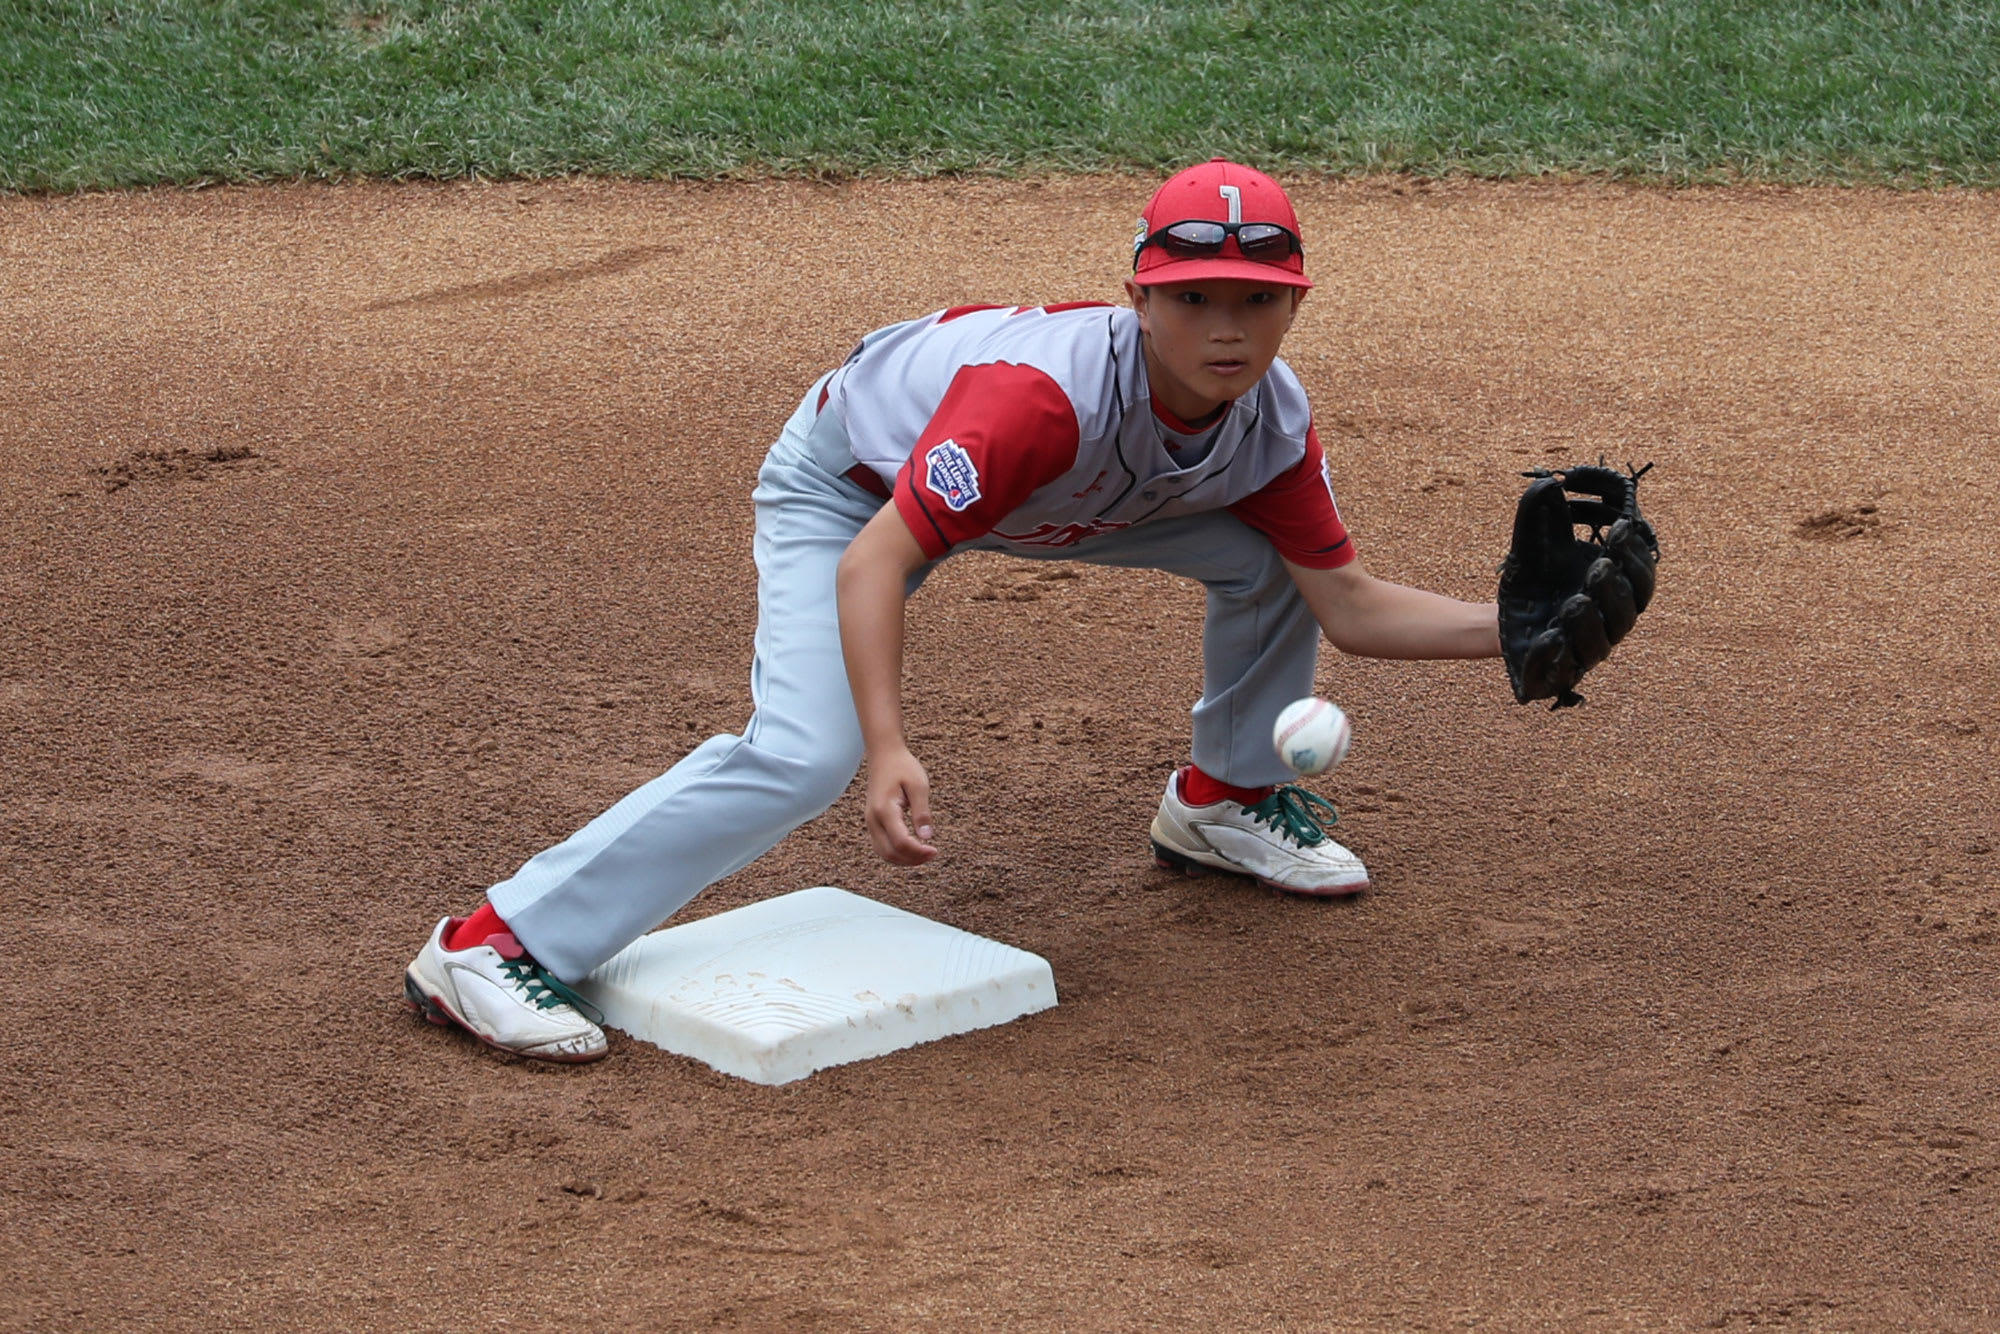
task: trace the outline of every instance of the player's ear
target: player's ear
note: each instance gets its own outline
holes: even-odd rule
[[[1294,324],[1300,307],[1307,293],[1307,289],[1293,287],[1289,289],[1291,295],[1285,321],[1285,332],[1289,333]]]
[[[1125,285],[1132,307],[1138,315],[1142,332],[1149,332],[1148,323],[1150,288],[1138,284],[1135,280],[1127,278]]]

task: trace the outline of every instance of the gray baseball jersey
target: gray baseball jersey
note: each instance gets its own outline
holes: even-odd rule
[[[820,409],[838,414],[857,462],[885,487],[927,555],[934,559],[968,543],[1001,549],[1062,547],[1151,520],[1225,508],[1267,535],[1285,557],[1299,565],[1329,569],[1354,559],[1354,546],[1341,520],[1303,387],[1282,359],[1214,422],[1197,430],[1172,419],[1150,396],[1136,313],[1127,307],[1083,303],[1040,307],[958,307],[870,333],[822,390]]]

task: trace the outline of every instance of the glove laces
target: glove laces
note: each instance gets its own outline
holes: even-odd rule
[[[1338,814],[1332,803],[1296,785],[1288,784],[1276,788],[1266,797],[1245,809],[1250,815],[1299,845],[1309,847],[1318,845],[1328,839],[1325,827],[1337,822]],[[1318,816],[1317,811],[1324,811],[1324,818]]]

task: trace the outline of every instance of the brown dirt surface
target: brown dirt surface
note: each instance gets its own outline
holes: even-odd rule
[[[1319,685],[1356,719],[1354,757],[1322,781],[1377,885],[1355,903],[1310,902],[1152,867],[1145,832],[1198,687],[1199,595],[1163,575],[950,560],[912,604],[910,727],[938,786],[945,856],[914,873],[872,859],[850,796],[689,913],[833,883],[1046,956],[1063,1003],[1032,1018],[768,1089],[618,1036],[610,1060],[579,1070],[503,1061],[405,1010],[399,975],[435,920],[746,712],[752,597],[749,490],[759,457],[802,389],[867,329],[948,304],[1119,297],[1123,249],[1149,180],[924,183],[367,185],[0,199],[0,786],[6,950],[14,1000],[0,1088],[0,1327],[34,1329],[746,1328],[821,1329],[1992,1328],[2000,1318],[1999,666],[1992,582],[2000,551],[2000,196],[1958,193],[1302,181],[1296,191],[1319,284],[1286,348],[1313,396],[1345,512],[1377,574],[1488,598],[1524,467],[1589,459],[1657,463],[1643,493],[1666,550],[1657,604],[1569,712],[1514,706],[1498,665],[1323,659]]]

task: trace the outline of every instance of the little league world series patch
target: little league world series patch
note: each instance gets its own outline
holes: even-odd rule
[[[926,484],[953,512],[962,512],[980,499],[978,471],[966,450],[950,438],[932,447],[926,454]]]

